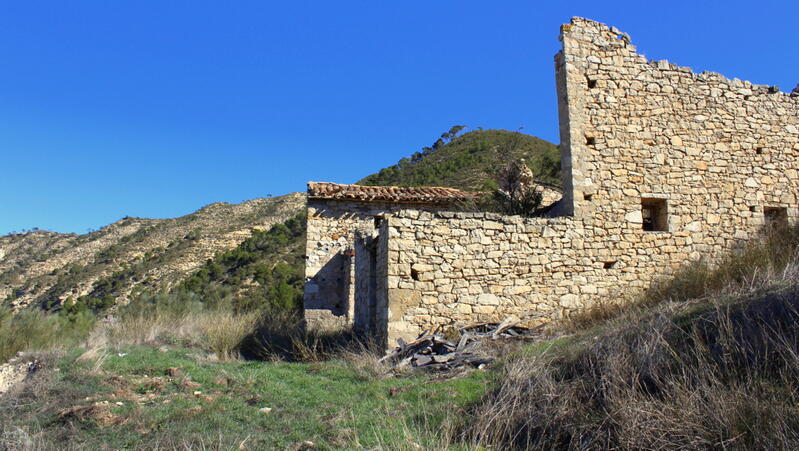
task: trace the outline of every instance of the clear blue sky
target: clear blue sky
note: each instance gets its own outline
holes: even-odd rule
[[[799,82],[799,3],[795,1],[586,2],[576,1],[288,1],[0,1],[0,233],[34,227],[79,234],[126,216],[175,217],[216,201],[233,202],[303,190],[308,180],[350,183],[428,145],[453,124],[517,130],[557,142],[556,100],[552,57],[559,49],[558,28],[576,15],[602,21],[627,32],[646,56],[790,90]]]

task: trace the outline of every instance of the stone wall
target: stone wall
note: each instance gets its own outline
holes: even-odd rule
[[[631,259],[623,249],[605,249],[594,251],[585,243],[586,231],[580,222],[570,217],[554,218],[525,218],[484,213],[432,213],[415,211],[405,211],[388,218],[388,302],[389,306],[388,329],[390,339],[412,337],[424,329],[498,319],[524,311],[553,312],[576,307],[580,294],[607,296],[622,278],[635,284],[638,277],[629,271]],[[604,268],[607,261],[617,261],[610,270]]]
[[[543,218],[506,217],[484,213],[457,213],[400,204],[309,199],[306,300],[306,317],[311,324],[352,326],[380,337],[413,339],[420,331],[435,327],[499,319],[533,309],[555,317],[602,300],[623,299],[639,292],[687,262],[702,257],[713,258],[754,236],[769,220],[796,221],[798,214],[799,166],[799,93],[792,94],[711,73],[698,74],[665,61],[651,62],[637,52],[626,34],[596,22],[576,17],[561,29],[562,50],[555,59],[559,109],[564,194],[562,200]]]
[[[650,62],[636,52],[627,35],[596,22],[577,18],[560,30],[564,49],[556,57],[565,192],[555,218],[502,217],[489,214],[437,213],[401,211],[388,218],[388,339],[409,338],[430,327],[489,320],[528,310],[553,313],[552,317],[608,299],[619,299],[636,293],[690,260],[718,255],[758,233],[769,217],[796,220],[799,185],[799,97],[710,73],[697,74],[665,61]]]

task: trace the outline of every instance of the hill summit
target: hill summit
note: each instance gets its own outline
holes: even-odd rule
[[[523,158],[540,182],[560,185],[560,159],[558,146],[537,137],[507,130],[476,130],[458,135],[463,126],[455,126],[432,145],[424,148],[410,157],[401,159],[398,163],[366,177],[356,183],[363,185],[412,187],[416,186],[443,186],[475,191],[496,188],[495,176],[500,169],[509,162]]]

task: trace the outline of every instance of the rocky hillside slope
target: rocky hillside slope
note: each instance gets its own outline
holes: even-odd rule
[[[165,289],[183,280],[213,256],[236,247],[251,235],[253,230],[265,230],[296,215],[304,206],[304,194],[294,193],[279,197],[255,199],[238,204],[217,203],[209,205],[189,215],[172,219],[124,218],[97,231],[83,235],[65,234],[42,231],[0,237],[0,299],[17,309],[29,305],[56,306],[70,297],[76,298],[88,295],[98,298],[109,295],[123,302],[138,291],[145,289]]]

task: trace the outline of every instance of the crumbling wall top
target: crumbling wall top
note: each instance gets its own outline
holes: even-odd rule
[[[412,187],[378,186],[350,185],[325,182],[308,182],[308,188],[307,193],[309,198],[374,202],[411,203],[420,203],[443,204],[474,199],[480,193],[473,193],[447,187]]]
[[[561,26],[559,39],[563,41],[565,37],[570,37],[580,41],[589,42],[600,47],[614,46],[636,52],[637,48],[632,44],[630,35],[614,27],[586,18],[575,16],[568,23]],[[799,103],[799,83],[790,93],[781,91],[779,87],[774,85],[760,85],[736,78],[730,79],[719,73],[708,71],[696,73],[690,67],[680,66],[665,60],[649,60],[643,54],[639,54],[642,59],[652,66],[662,71],[681,72],[691,74],[697,82],[719,82],[729,84],[731,88],[736,88],[743,95],[749,96],[768,95],[782,96]]]

